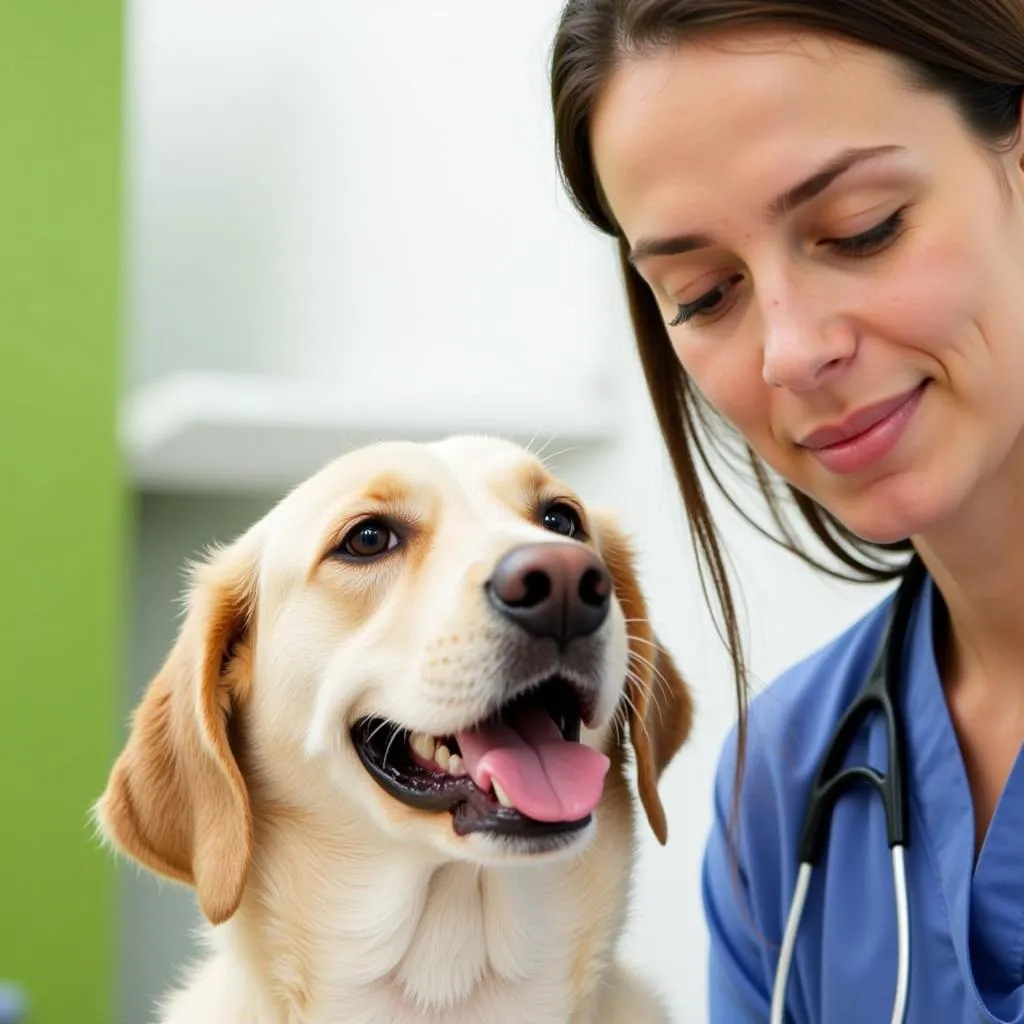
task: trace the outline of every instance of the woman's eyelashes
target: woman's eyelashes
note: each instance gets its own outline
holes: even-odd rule
[[[905,208],[899,208],[883,221],[861,233],[843,238],[823,239],[819,244],[827,246],[840,255],[854,257],[870,256],[882,251],[890,245],[900,233],[904,225],[904,216]]]
[[[903,230],[905,208],[900,208],[879,223],[866,230],[855,235],[835,238],[823,238],[817,244],[827,248],[837,255],[852,258],[865,258],[880,253],[890,246]],[[722,312],[724,303],[735,286],[743,280],[743,274],[735,273],[691,302],[677,304],[677,315],[669,322],[669,326],[679,326],[695,319],[713,316]]]
[[[735,273],[718,285],[693,301],[688,303],[678,303],[677,314],[674,319],[669,322],[669,326],[676,326],[687,323],[695,317],[720,312],[720,305],[735,285],[742,281],[744,275]]]

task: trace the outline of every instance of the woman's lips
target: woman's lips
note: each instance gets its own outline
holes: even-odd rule
[[[927,380],[910,391],[859,410],[839,423],[818,428],[804,437],[799,444],[810,452],[829,471],[839,474],[847,474],[868,468],[884,459],[901,440],[927,386]]]

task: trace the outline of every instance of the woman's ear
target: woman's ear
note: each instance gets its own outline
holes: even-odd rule
[[[629,638],[629,669],[624,698],[629,743],[633,749],[639,796],[651,829],[663,845],[667,840],[667,821],[658,790],[659,778],[689,735],[693,712],[690,691],[669,654],[658,642],[648,619],[648,611],[635,570],[635,557],[630,544],[610,514],[601,513],[591,517],[602,556],[612,576],[616,595],[626,619]]]
[[[248,695],[248,659],[238,654],[248,643],[255,605],[257,551],[255,542],[248,534],[195,568],[185,620],[172,650],[134,714],[129,738],[114,766],[105,791],[94,809],[102,830],[117,849],[155,873],[195,887],[202,912],[215,925],[232,917],[241,900],[250,862],[252,833],[248,790],[229,743],[229,722],[233,707]]]

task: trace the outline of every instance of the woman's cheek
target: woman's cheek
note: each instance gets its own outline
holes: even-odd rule
[[[711,405],[752,443],[761,438],[768,429],[769,388],[763,378],[763,368],[758,351],[733,345],[714,347],[680,343],[675,346],[677,355],[691,381]]]

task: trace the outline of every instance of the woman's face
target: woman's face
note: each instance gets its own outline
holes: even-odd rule
[[[608,82],[591,125],[594,158],[605,196],[633,252],[633,262],[659,302],[675,352],[695,384],[772,467],[865,539],[888,542],[947,525],[974,503],[996,500],[1024,471],[1024,147],[996,155],[969,133],[949,99],[912,87],[885,55],[814,36],[750,31],[627,59]]]

